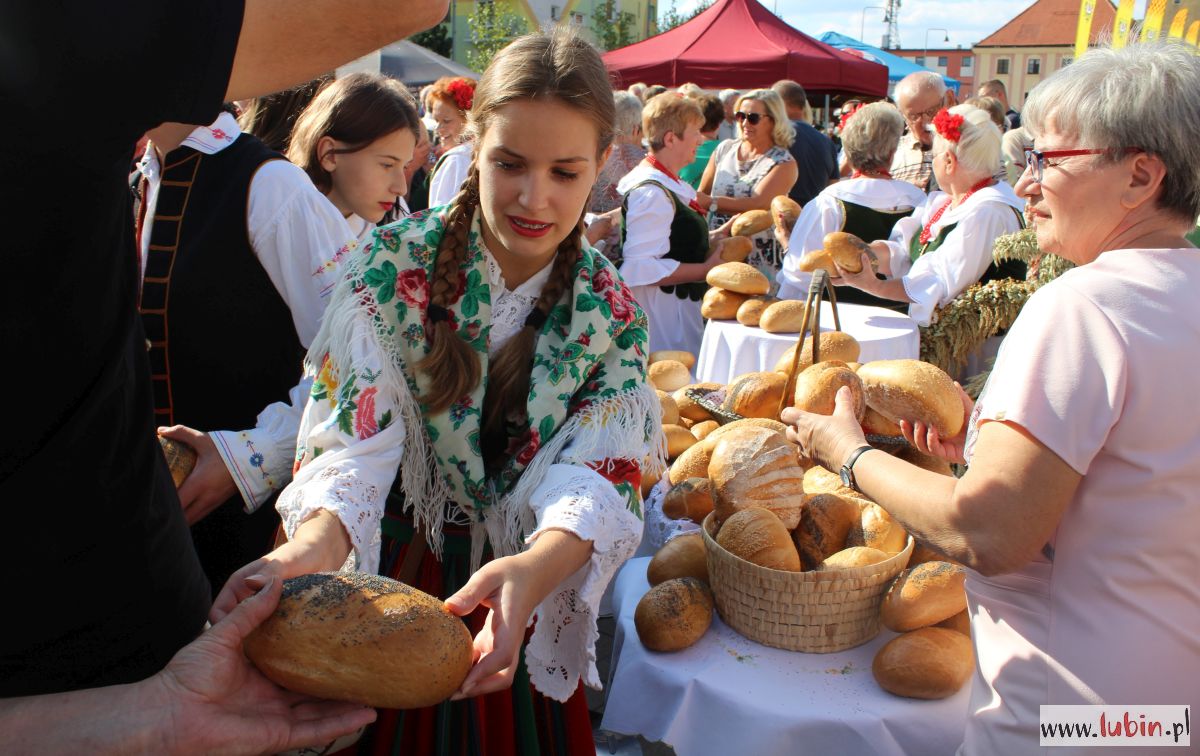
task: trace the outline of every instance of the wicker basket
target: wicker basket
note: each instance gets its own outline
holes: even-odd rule
[[[893,580],[906,566],[913,548],[911,536],[903,551],[878,564],[832,572],[788,572],[761,567],[733,555],[717,544],[713,536],[715,525],[714,512],[704,519],[702,530],[706,547],[708,571],[718,613],[724,622],[745,637],[766,645],[787,650],[814,653],[833,653],[860,645],[874,638],[880,630],[879,612],[883,597]]]

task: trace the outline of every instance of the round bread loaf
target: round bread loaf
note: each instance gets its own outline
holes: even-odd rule
[[[711,433],[708,438],[693,445],[685,451],[671,464],[668,474],[668,483],[673,487],[690,478],[707,478],[712,451],[715,446]]]
[[[783,523],[773,513],[758,507],[752,507],[736,512],[722,523],[716,538],[718,544],[732,554],[751,563],[767,568],[798,573],[801,569],[799,556]]]
[[[877,410],[867,405],[861,423],[864,433],[885,436],[901,436],[902,432],[898,424],[880,414]],[[865,386],[864,388],[864,401],[865,399]]]
[[[877,549],[866,547],[855,546],[846,548],[831,555],[818,565],[817,571],[834,571],[872,565],[882,562],[889,558],[889,555]]]
[[[881,688],[895,695],[920,699],[940,699],[952,695],[962,687],[972,674],[974,667],[974,658],[971,640],[963,634],[943,628],[923,628],[894,638],[881,648],[873,661],[872,672]]]
[[[785,234],[789,236],[802,211],[801,206],[784,193],[771,199],[770,211],[774,225]]]
[[[752,266],[742,262],[731,262],[718,265],[709,270],[706,276],[707,283],[711,286],[750,296],[767,294],[770,289],[770,283],[764,274]]]
[[[805,302],[797,300],[782,300],[767,307],[760,316],[759,327],[769,333],[798,333],[804,325]]]
[[[667,459],[674,459],[698,442],[689,430],[679,425],[663,425],[663,431],[666,443]]]
[[[766,418],[778,420],[780,403],[787,380],[785,376],[775,372],[746,373],[738,377],[727,387],[724,401],[721,406],[725,411],[748,417]]]
[[[689,371],[694,368],[696,361],[696,356],[687,351],[679,350],[660,350],[649,353],[648,364],[653,364],[657,362],[668,360],[673,360],[682,363]]]
[[[668,393],[673,392],[689,384],[691,380],[688,368],[680,362],[673,360],[663,360],[649,365],[648,376],[651,383],[654,387]]]
[[[843,387],[848,387],[852,393],[855,418],[861,420],[866,408],[865,398],[862,383],[855,373],[842,363],[822,362],[805,369],[797,378],[794,394],[794,407],[805,411],[823,415],[833,415],[836,405],[835,400],[837,392]]]
[[[642,469],[640,490],[643,500],[649,497],[651,491],[661,478],[661,473],[654,470],[647,464],[643,464]]]
[[[473,664],[473,640],[463,620],[448,611],[441,600],[387,577],[357,572],[311,574],[285,580],[279,605],[272,616],[245,638],[244,653],[266,677],[285,689],[321,698],[350,701],[378,708],[401,709],[427,707],[445,700],[459,688]]]
[[[935,627],[939,627],[949,629],[963,634],[969,637],[971,636],[970,616],[967,609],[965,609],[957,614],[936,624]]]
[[[867,502],[861,509],[859,528],[852,528],[847,538],[847,546],[866,546],[879,549],[889,554],[895,554],[903,551],[907,543],[907,533],[899,523],[885,510],[874,502]]]
[[[653,586],[675,578],[692,577],[705,583],[709,583],[706,558],[706,550],[702,535],[698,532],[690,532],[670,539],[657,551],[647,567],[647,581]]]
[[[702,637],[711,623],[714,604],[711,590],[706,583],[690,576],[668,580],[652,587],[640,600],[635,610],[634,622],[638,636],[644,646],[651,650],[665,652],[682,650],[692,645]]]
[[[851,273],[858,273],[862,271],[861,255],[866,254],[873,259],[874,255],[869,246],[858,237],[852,234],[838,231],[826,234],[823,240],[824,249],[839,267]]]
[[[749,427],[760,427],[772,430],[786,437],[787,426],[780,421],[768,418],[743,418],[718,427],[710,432],[706,439],[714,441],[723,435],[738,429]]]
[[[838,271],[830,254],[824,249],[807,251],[800,259],[798,263],[798,269],[802,272],[807,272],[812,273],[819,269],[824,269],[832,276],[838,276]]]
[[[191,446],[159,435],[158,439],[167,463],[174,485],[178,488],[193,470],[197,459],[197,454]]]
[[[694,423],[690,429],[692,433],[698,440],[702,440],[708,436],[712,431],[719,427],[719,423],[714,420],[708,420]]]
[[[918,360],[882,360],[864,364],[858,372],[866,390],[867,403],[885,417],[895,422],[902,420],[919,421],[935,428],[942,438],[951,438],[957,435],[963,426],[965,412],[958,390],[950,376],[934,365]]]
[[[712,287],[704,294],[701,305],[701,314],[703,318],[715,320],[729,320],[734,319],[740,306],[748,299],[749,295],[735,292],[717,287]]]
[[[820,334],[819,355],[821,361],[835,360],[846,363],[858,360],[860,353],[858,341],[848,334],[840,331],[825,331]],[[797,371],[802,370],[813,364],[811,336],[804,339]],[[791,369],[795,346],[789,348],[777,362],[774,368],[776,372],[788,373]]]
[[[736,314],[736,319],[743,325],[751,327],[758,327],[763,312],[771,305],[778,302],[780,300],[770,297],[752,297],[743,302]]]
[[[702,383],[690,384],[672,393],[672,397],[675,401],[681,417],[695,421],[712,420],[712,415],[688,395],[688,389],[695,389],[707,393],[722,390],[723,384],[712,382],[700,382]]]
[[[662,425],[666,425],[679,424],[680,416],[677,404],[670,394],[660,389],[656,389],[656,393],[659,399],[662,412]]]
[[[698,524],[714,509],[713,487],[710,479],[706,477],[687,478],[671,488],[663,498],[662,509],[664,516],[673,519],[687,519]]]
[[[733,236],[752,236],[771,227],[773,221],[768,210],[750,210],[741,213],[736,217],[731,225],[730,232]]]
[[[740,509],[759,507],[773,513],[788,531],[799,523],[804,500],[803,473],[796,460],[795,448],[779,433],[765,428],[747,427],[724,434],[717,439],[708,468],[708,475],[713,485],[714,508],[718,522],[724,522]]]
[[[858,500],[862,498],[862,494],[844,485],[839,476],[819,465],[814,465],[804,472],[804,485],[806,493],[813,495],[820,493],[831,493],[841,497],[853,500]]]
[[[750,238],[742,236],[732,236],[721,242],[721,252],[720,257],[723,262],[745,262],[749,255],[753,250],[753,242]]]
[[[966,572],[963,567],[946,562],[932,561],[901,572],[885,596],[881,609],[880,619],[886,627],[898,633],[936,624],[964,610],[967,603],[964,585]]]
[[[802,511],[800,522],[793,532],[793,538],[805,569],[810,570],[816,569],[824,560],[845,548],[847,537],[852,528],[859,525],[861,507],[856,501],[828,493],[822,493],[807,498]]]

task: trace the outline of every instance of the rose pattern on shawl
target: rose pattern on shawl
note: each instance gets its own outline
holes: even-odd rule
[[[373,386],[362,391],[357,398],[357,404],[354,417],[354,428],[358,439],[366,439],[376,434],[379,430],[379,424],[375,417],[375,399],[378,389]]]
[[[397,274],[394,285],[396,293],[410,306],[424,307],[429,299],[429,289],[424,268],[402,270]]]

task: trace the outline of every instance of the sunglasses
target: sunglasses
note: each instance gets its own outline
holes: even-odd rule
[[[764,118],[769,118],[769,114],[751,113],[746,113],[738,110],[734,115],[735,120],[740,123],[744,121],[752,125],[756,125]]]
[[[1025,152],[1026,158],[1026,166],[1035,182],[1042,183],[1044,170],[1047,165],[1054,167],[1062,160],[1054,160],[1075,156],[1109,154],[1115,153],[1126,154],[1138,153],[1144,151],[1139,148],[1123,148],[1054,150],[1043,151],[1027,148]]]

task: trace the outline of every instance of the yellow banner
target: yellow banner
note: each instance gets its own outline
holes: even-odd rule
[[[1083,55],[1088,48],[1090,40],[1090,36],[1096,0],[1081,0],[1077,30],[1075,49],[1075,58],[1077,59]]]
[[[1127,45],[1133,14],[1134,0],[1121,0],[1114,23],[1113,32],[1112,49],[1120,49]]]
[[[1162,24],[1166,8],[1166,0],[1151,0],[1147,8],[1146,16],[1142,23],[1140,39],[1143,42],[1153,42],[1159,39],[1161,35]]]
[[[1187,17],[1187,8],[1182,8],[1176,13],[1169,29],[1168,38],[1182,39],[1186,27]]]
[[[1194,21],[1189,28],[1185,40],[1190,45],[1196,46],[1199,38],[1200,38],[1200,21]]]

